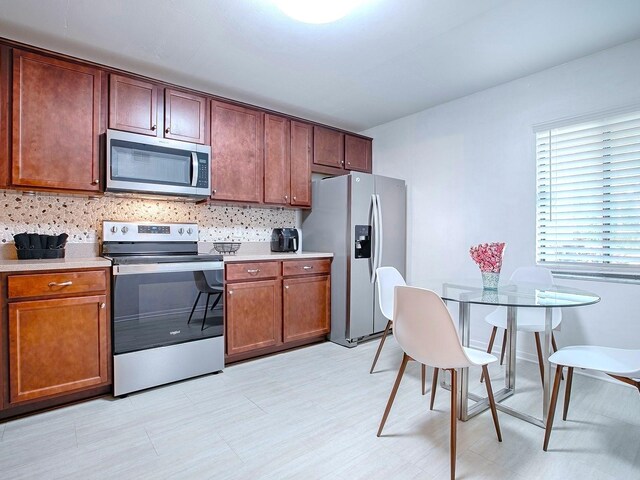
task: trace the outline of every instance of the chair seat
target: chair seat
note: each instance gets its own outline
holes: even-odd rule
[[[517,330],[532,333],[545,331],[545,308],[519,308],[517,314]],[[500,307],[485,317],[485,320],[491,325],[503,329],[507,329],[507,308]],[[554,310],[552,318],[552,329],[557,328],[561,320],[561,316]]]
[[[473,349],[465,347],[462,348],[469,359],[473,364],[478,366],[485,365],[498,361],[498,358],[491,354],[486,352]]]
[[[640,377],[640,350],[635,350],[614,348],[597,346],[571,346],[562,348],[549,357],[549,361],[557,365],[594,370],[617,375],[627,376],[633,378]]]

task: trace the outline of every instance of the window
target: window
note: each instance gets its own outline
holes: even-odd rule
[[[536,230],[536,257],[539,264],[554,266],[581,267],[601,271],[640,270],[640,183],[640,110],[631,113],[613,114],[596,120],[554,128],[539,129],[536,133],[537,186]]]

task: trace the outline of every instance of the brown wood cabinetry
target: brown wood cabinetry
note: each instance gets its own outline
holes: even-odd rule
[[[9,186],[9,130],[9,100],[10,96],[9,73],[9,50],[7,47],[0,45],[0,189]]]
[[[371,159],[372,155],[372,140],[345,134],[345,168],[349,170],[354,170],[364,172],[372,172],[372,167]]]
[[[231,263],[226,264],[225,328],[226,332],[226,363],[233,362],[323,340],[330,329],[330,259],[307,259],[297,260]]]
[[[99,136],[103,129],[101,123],[103,76],[100,69],[15,49],[13,53],[12,114],[12,167],[11,182],[12,186],[92,192],[99,191]]]
[[[313,129],[312,125],[296,121],[291,121],[290,135],[291,141],[291,159],[290,192],[291,198],[290,205],[300,207],[311,207],[311,167],[313,159]]]
[[[264,202],[274,204],[286,205],[290,204],[290,180],[291,176],[290,135],[290,121],[286,118],[270,114],[266,114],[264,120]]]
[[[263,112],[227,103],[212,100],[211,107],[212,187],[212,199],[217,200],[257,203],[262,202],[263,194]]]
[[[51,396],[108,383],[108,330],[106,310],[106,295],[94,296],[18,302],[10,304],[8,309],[9,369],[9,403],[13,404]]]
[[[92,269],[0,274],[2,320],[0,324],[0,414],[1,419],[106,393],[111,390],[111,360],[110,299],[107,268]]]
[[[123,76],[111,74],[109,85],[109,128],[153,136],[157,136],[158,130],[158,117],[157,113],[159,85],[150,82]]]
[[[344,134],[336,130],[318,126],[314,126],[314,144],[313,163],[319,165],[343,169],[344,167]]]
[[[165,102],[164,107],[165,113],[164,136],[166,138],[204,144],[206,140],[206,136],[208,112],[208,100],[203,96],[196,95],[178,90],[167,88],[165,90]]]

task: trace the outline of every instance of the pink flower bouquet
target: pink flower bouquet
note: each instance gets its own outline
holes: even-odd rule
[[[476,246],[472,246],[469,251],[471,257],[483,273],[499,273],[502,265],[502,259],[505,246],[505,243],[501,242],[494,242],[492,243],[484,243]]]

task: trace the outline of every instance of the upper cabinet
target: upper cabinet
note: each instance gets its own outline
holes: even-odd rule
[[[193,94],[170,88],[164,88],[156,83],[114,74],[111,73],[109,91],[109,128],[142,134],[198,143],[206,143],[207,117],[207,101],[206,97]],[[157,101],[164,98],[164,103]]]
[[[102,71],[96,68],[15,49],[13,54],[12,155],[11,184],[15,186],[74,191],[95,192],[100,190],[99,157],[99,136],[104,129],[101,121],[102,97]]]
[[[273,204],[286,205],[290,204],[291,151],[290,134],[290,121],[284,117],[268,114],[264,116],[264,202]]]
[[[345,168],[349,170],[354,170],[364,172],[372,172],[372,167],[371,159],[372,155],[372,140],[345,134]]]
[[[9,78],[9,50],[4,46],[0,45],[0,189],[9,185],[9,121],[9,93],[10,89]]]
[[[344,168],[344,133],[335,130],[318,126],[314,126],[314,149],[313,164],[337,168]]]
[[[111,74],[109,89],[109,128],[147,135],[156,136],[158,131],[157,104],[158,88],[156,84],[118,75]]]
[[[261,203],[263,199],[263,170],[264,166],[263,149],[264,142],[263,135],[263,127],[264,115],[261,111],[213,100],[211,104],[212,190],[212,198],[216,200]]]
[[[299,207],[311,207],[311,167],[313,160],[313,126],[306,123],[295,121],[291,121],[291,133],[290,137],[291,141],[291,164],[290,185],[291,205]]]

